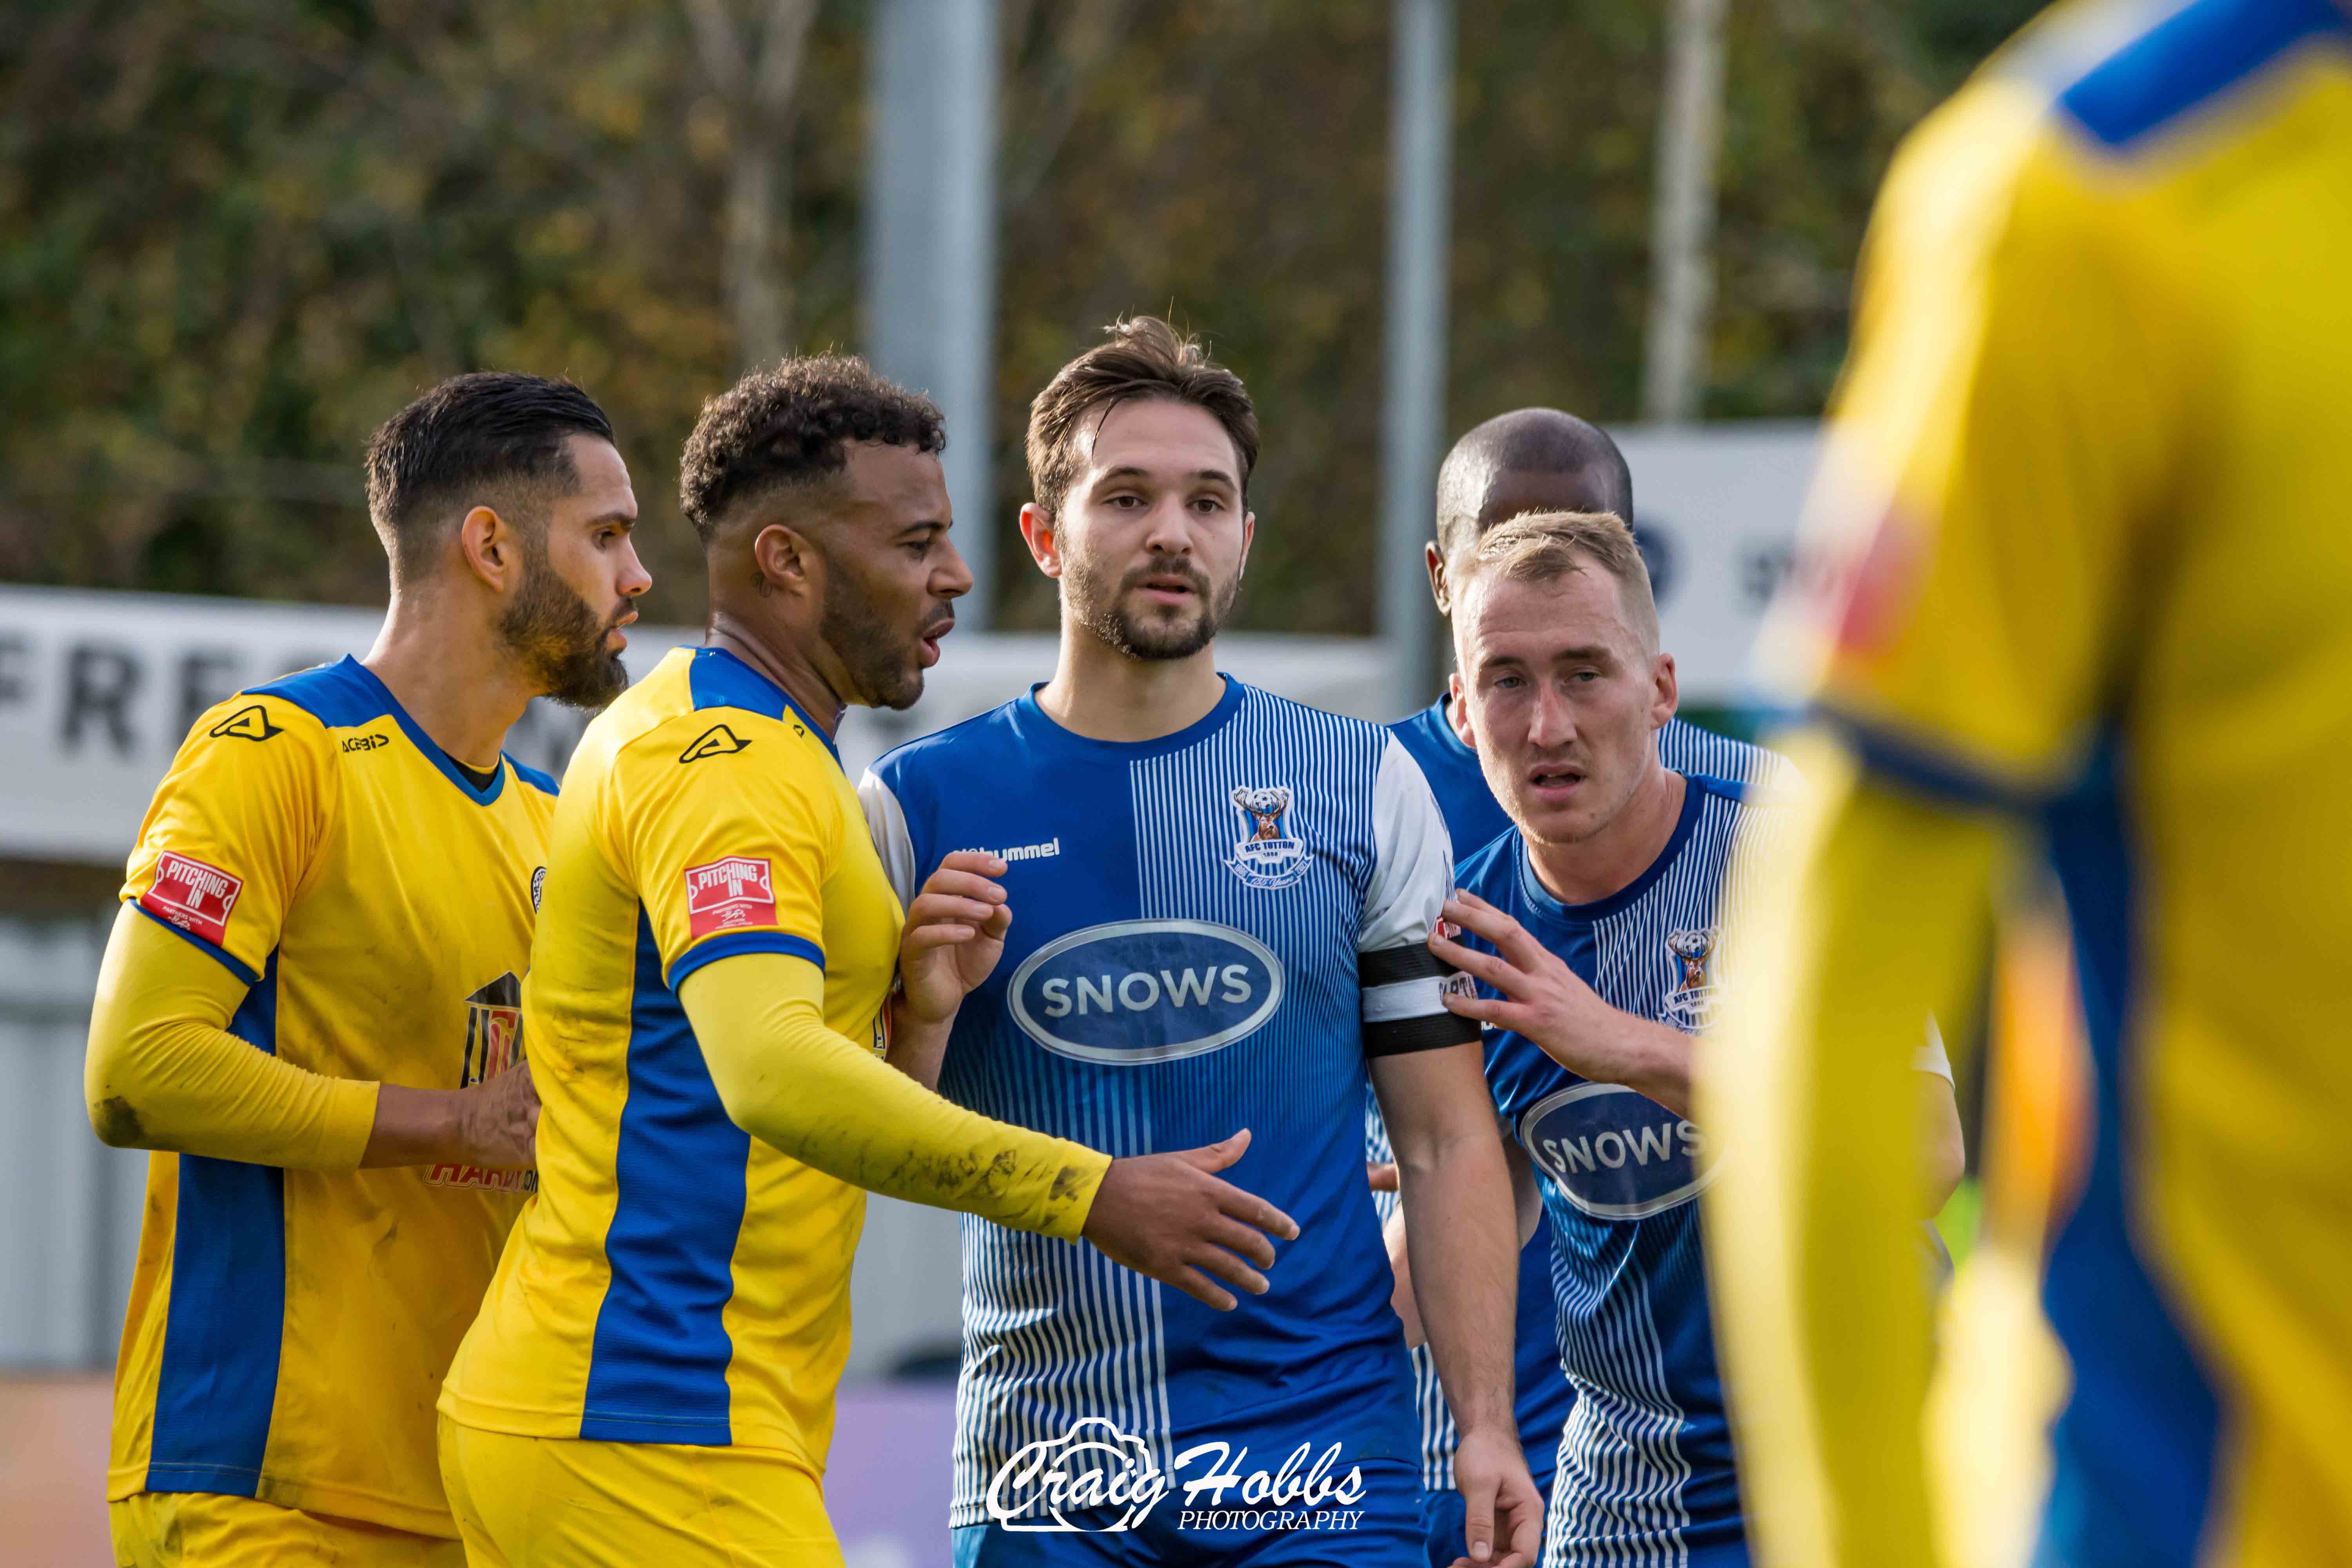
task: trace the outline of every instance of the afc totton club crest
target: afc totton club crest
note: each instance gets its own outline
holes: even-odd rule
[[[1287,785],[1258,786],[1236,785],[1228,795],[1249,826],[1246,835],[1234,844],[1233,856],[1225,862],[1230,869],[1247,885],[1263,889],[1275,889],[1292,886],[1305,877],[1309,862],[1305,842],[1286,833],[1284,820],[1293,805],[1293,793]]]
[[[1718,990],[1709,973],[1718,938],[1716,927],[1671,931],[1664,942],[1678,965],[1678,983],[1666,997],[1664,1006],[1664,1021],[1686,1031],[1705,1030],[1713,1021],[1717,1008]]]

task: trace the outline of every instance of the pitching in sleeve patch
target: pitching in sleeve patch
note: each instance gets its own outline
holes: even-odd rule
[[[218,946],[225,946],[226,924],[242,889],[242,879],[213,866],[167,850],[157,862],[152,883],[139,900],[140,906],[153,916]]]
[[[685,873],[690,937],[699,938],[726,931],[778,924],[769,859],[730,856],[713,862],[688,868]]]

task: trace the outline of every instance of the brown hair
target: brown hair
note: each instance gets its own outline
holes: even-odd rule
[[[1033,401],[1026,439],[1026,455],[1034,500],[1049,514],[1057,514],[1079,471],[1077,432],[1087,416],[1099,409],[1103,416],[1129,398],[1155,398],[1198,406],[1216,419],[1236,448],[1244,503],[1259,447],[1259,431],[1251,398],[1240,377],[1211,359],[1197,339],[1179,332],[1162,319],[1145,316],[1122,319],[1108,328],[1108,339],[1065,365]]]
[[[1493,528],[1465,550],[1454,591],[1458,596],[1475,578],[1493,574],[1514,583],[1549,583],[1594,563],[1616,581],[1627,616],[1646,651],[1655,654],[1659,644],[1658,618],[1648,573],[1631,529],[1615,513],[1602,512],[1528,512]]]

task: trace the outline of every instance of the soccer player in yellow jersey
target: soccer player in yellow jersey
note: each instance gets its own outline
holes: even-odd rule
[[[845,704],[911,705],[971,577],[950,539],[938,410],[850,359],[825,355],[753,374],[707,406],[685,453],[682,497],[709,556],[713,620],[705,647],[675,652],[588,728],[552,826],[547,900],[523,1005],[544,1104],[537,1142],[541,1179],[441,1394],[443,1468],[475,1568],[841,1563],[820,1495],[837,1381],[847,1350],[849,1268],[869,1189],[1095,1246],[1119,1261],[1230,1307],[1224,1283],[1260,1294],[1288,1217],[1211,1174],[1241,1155],[1243,1137],[1203,1150],[1120,1160],[954,1108],[885,1062],[889,1040],[942,1037],[963,993],[992,963],[1007,916],[983,887],[1001,861],[965,856],[921,893],[906,995],[893,1001],[903,915],[831,741]]]
[[[604,414],[576,386],[517,374],[473,374],[442,384],[381,428],[368,452],[370,510],[391,558],[391,608],[372,651],[240,693],[200,717],[155,796],[133,853],[96,997],[85,1084],[93,1127],[109,1144],[156,1150],[118,1368],[108,1499],[117,1562],[143,1568],[265,1568],[298,1563],[446,1567],[463,1562],[436,1465],[432,1401],[526,1190],[536,1107],[517,1031],[554,782],[500,756],[500,740],[535,694],[597,704],[625,683],[615,652],[647,579],[629,542],[636,503]]]
[[[1831,533],[1825,595],[1800,670],[1833,740],[1805,765],[1829,795],[1778,930],[1790,937],[1759,1037],[1733,1040],[1706,1114],[1745,1154],[1744,1179],[1717,1184],[1715,1238],[1759,1524],[1774,1563],[1889,1567],[1932,1560],[1920,1418],[1927,1332],[1895,1175],[1915,1155],[1905,1102],[1904,1021],[1960,1001],[1979,954],[1972,925],[2014,823],[2033,823],[2068,901],[2095,1083],[2081,1190],[2051,1237],[2042,1305],[2071,1364],[2037,1562],[2074,1567],[2352,1563],[2352,1068],[2339,992],[2352,942],[2352,16],[2327,0],[2195,0],[2117,32],[2112,11],[2059,13],[2025,36],[1915,135],[1892,171],[1868,239],[1854,355],[1841,390],[1819,510]]]

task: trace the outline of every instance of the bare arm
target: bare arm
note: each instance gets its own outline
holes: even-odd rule
[[[1518,1444],[1513,1398],[1517,1247],[1511,1184],[1484,1077],[1482,1048],[1475,1043],[1373,1058],[1372,1079],[1395,1152],[1412,1297],[1462,1436],[1455,1466],[1469,1516],[1469,1542],[1474,1553],[1495,1534],[1494,1510],[1506,1516],[1505,1563],[1531,1560],[1538,1543],[1540,1512]]]
[[[1392,1211],[1383,1226],[1383,1240],[1394,1279],[1391,1305],[1402,1321],[1408,1348],[1417,1348],[1426,1341],[1418,1306],[1413,1296],[1406,1225],[1402,1208]],[[1535,1234],[1541,1219],[1541,1199],[1531,1161],[1513,1139],[1501,1139],[1510,1179],[1516,1213],[1517,1247],[1523,1251]],[[1397,1190],[1397,1166],[1391,1163],[1370,1167],[1371,1184],[1375,1191]]]
[[[444,1090],[331,1078],[286,1062],[229,1031],[248,985],[207,954],[127,904],[117,913],[96,993],[85,1072],[86,1098],[93,1131],[110,1146],[179,1152],[290,1169],[335,1170],[448,1163],[520,1168],[531,1163],[538,1103],[526,1069],[473,1088]]]

